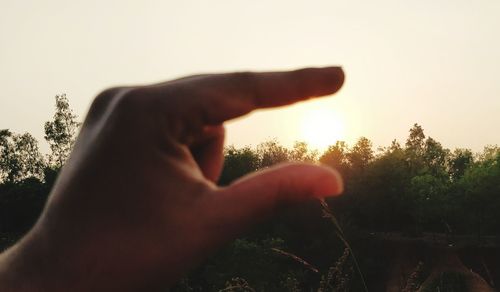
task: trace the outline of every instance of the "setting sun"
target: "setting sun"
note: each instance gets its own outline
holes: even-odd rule
[[[334,110],[320,109],[314,109],[305,113],[300,124],[301,126],[301,138],[313,148],[320,150],[326,149],[329,145],[333,145],[336,141],[344,139],[344,125],[342,120],[338,114]]]

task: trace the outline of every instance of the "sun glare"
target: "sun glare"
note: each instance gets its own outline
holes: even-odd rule
[[[344,126],[342,120],[337,113],[331,110],[323,109],[316,109],[306,112],[304,115],[301,122],[301,138],[313,148],[320,150],[326,149],[329,145],[333,145],[336,141],[343,140],[344,136]]]

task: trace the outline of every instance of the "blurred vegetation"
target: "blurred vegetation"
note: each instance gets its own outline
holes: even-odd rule
[[[287,161],[321,163],[336,169],[344,176],[345,192],[343,196],[327,200],[350,242],[363,253],[363,241],[356,238],[362,233],[396,232],[409,236],[417,237],[428,231],[450,235],[474,235],[479,241],[486,236],[498,236],[500,231],[500,147],[488,146],[479,154],[467,149],[446,149],[437,140],[426,136],[422,127],[416,124],[411,127],[407,140],[402,146],[396,139],[388,146],[374,150],[370,140],[362,136],[353,146],[339,140],[323,152],[311,151],[305,142],[298,142],[291,148],[285,147],[275,140],[266,141],[254,147],[225,147],[224,152],[225,164],[219,183],[226,185],[248,173]],[[335,228],[322,215],[320,204],[316,200],[296,206],[281,206],[275,216],[258,226],[247,235],[231,243],[177,284],[171,291],[355,291],[363,289],[344,243],[337,237]],[[55,113],[52,120],[45,122],[45,137],[50,147],[50,154],[44,155],[40,152],[37,140],[29,133],[17,134],[6,129],[0,131],[0,251],[11,245],[32,227],[41,212],[59,171],[68,157],[74,142],[79,123],[72,111],[65,95],[56,96]],[[359,261],[369,278],[378,276],[375,271],[383,266],[383,260],[364,254]],[[461,278],[449,274],[442,277],[436,285],[442,291],[445,284],[462,285]],[[306,262],[316,266],[316,271],[276,251],[287,251],[300,256]],[[410,278],[407,287],[416,286]]]

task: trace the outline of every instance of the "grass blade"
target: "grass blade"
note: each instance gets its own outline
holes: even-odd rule
[[[357,271],[360,277],[365,291],[368,292],[368,289],[363,275],[360,268],[357,260],[350,245],[346,239],[343,231],[335,216],[333,214],[331,210],[326,202],[323,198],[319,199],[319,200],[322,207],[323,215],[324,217],[329,219],[333,223],[336,228],[336,233],[338,237],[344,244],[346,248],[348,248],[352,258]]]

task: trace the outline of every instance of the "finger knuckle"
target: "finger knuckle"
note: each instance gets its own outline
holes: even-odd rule
[[[231,76],[235,83],[239,85],[240,86],[252,86],[254,85],[256,80],[255,75],[254,73],[248,71],[244,71],[242,72],[238,72],[232,73],[232,76]]]
[[[123,89],[122,87],[112,87],[114,88],[109,88],[105,90],[104,90],[95,97],[91,105],[90,110],[91,112],[96,111],[101,111],[107,107],[112,101]]]
[[[116,96],[116,100],[114,106],[114,110],[124,113],[131,113],[139,111],[144,108],[144,104],[146,103],[147,99],[147,93],[145,89],[141,87],[130,87],[124,89]]]
[[[260,88],[257,76],[255,73],[247,71],[232,73],[231,79],[237,88],[236,89],[239,93],[244,92],[248,94],[246,101],[248,102],[249,109],[257,106],[261,103],[260,99],[261,93],[259,88]]]

